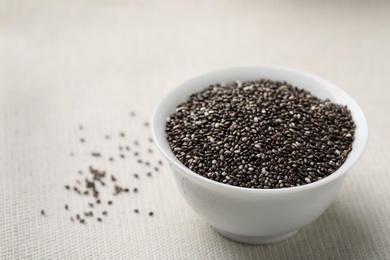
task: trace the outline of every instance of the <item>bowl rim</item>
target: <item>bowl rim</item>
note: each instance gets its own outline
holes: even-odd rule
[[[153,139],[160,152],[168,161],[171,166],[177,168],[189,178],[194,181],[203,186],[207,186],[212,189],[230,192],[237,192],[254,195],[259,194],[279,194],[295,192],[301,192],[323,186],[336,180],[344,176],[349,169],[353,167],[363,154],[368,142],[368,127],[366,118],[363,111],[354,99],[342,89],[333,83],[328,81],[313,74],[304,71],[282,66],[258,64],[249,64],[245,65],[239,65],[219,68],[200,73],[186,80],[181,82],[169,90],[160,100],[153,111],[151,123],[151,128]],[[323,85],[325,85],[333,91],[337,91],[338,94],[342,94],[349,103],[348,107],[353,115],[353,118],[357,129],[359,125],[361,143],[359,147],[355,147],[350,153],[356,154],[354,161],[348,161],[349,156],[345,162],[334,172],[330,175],[320,180],[300,186],[272,189],[250,188],[235,186],[209,179],[196,173],[188,168],[175,157],[172,151],[172,155],[167,152],[165,147],[161,143],[160,136],[157,132],[156,126],[158,119],[158,112],[168,98],[177,90],[183,88],[189,83],[217,73],[226,72],[237,69],[267,69],[299,74],[304,77],[308,77],[318,81]],[[356,122],[354,115],[359,115],[359,122]],[[348,167],[344,167],[347,161],[349,162]],[[355,135],[354,144],[356,141],[356,130]],[[165,137],[165,131],[163,136]]]

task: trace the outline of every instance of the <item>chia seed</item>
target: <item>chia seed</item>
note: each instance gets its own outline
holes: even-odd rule
[[[100,157],[101,155],[101,154],[97,152],[93,152],[90,154],[94,157]]]
[[[64,185],[65,189],[84,197],[93,200],[85,203],[86,204],[84,209],[75,213],[69,218],[71,222],[76,222],[82,224],[87,224],[87,220],[94,216],[93,210],[99,210],[104,204],[113,207],[113,200],[105,200],[107,204],[102,200],[113,191],[114,199],[122,194],[129,194],[132,192],[137,193],[139,188],[126,188],[119,177],[111,173],[111,169],[106,170],[94,167],[95,159],[102,158],[106,158],[110,163],[117,162],[120,164],[126,158],[143,166],[144,165],[151,167],[151,165],[157,165],[157,161],[148,161],[149,157],[142,157],[139,151],[132,150],[131,143],[112,143],[120,150],[117,155],[104,154],[104,151],[90,150],[90,142],[92,147],[95,143],[92,139],[88,143],[86,142],[85,129],[80,123],[78,126],[81,135],[75,138],[84,146],[83,150],[88,149],[87,153],[92,159],[92,165],[86,167],[87,171],[77,170],[78,176],[85,177],[82,179],[75,178],[74,185]],[[153,142],[152,138],[138,139],[133,139],[134,145],[150,153],[154,153],[153,148],[146,144],[147,141]],[[117,136],[124,141],[127,135],[132,136],[124,130],[113,133],[102,133],[101,136],[108,141],[116,141],[113,137]],[[98,222],[102,222],[104,217],[108,217],[108,211],[104,208],[100,216],[95,216]],[[72,149],[69,153],[72,158],[79,154],[85,154],[86,151],[79,152]],[[78,207],[72,207],[72,205],[64,203],[65,212]],[[141,179],[138,173],[133,173],[134,179]],[[148,122],[141,121],[141,125],[149,126]],[[39,212],[43,216],[47,216],[43,209]],[[135,118],[135,113],[131,111],[130,115]]]
[[[306,91],[283,82],[264,80],[236,82],[223,86],[219,84],[211,85],[202,91],[193,94],[184,102],[178,105],[175,112],[166,119],[166,137],[175,156],[187,167],[199,175],[224,184],[248,188],[285,188],[304,185],[320,180],[333,173],[343,164],[352,148],[354,138],[355,126],[349,109],[345,106],[333,103],[329,100],[321,100]]]

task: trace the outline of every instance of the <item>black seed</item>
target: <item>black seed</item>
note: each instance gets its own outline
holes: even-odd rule
[[[65,204],[65,210],[68,210],[69,208],[67,204]]]
[[[123,132],[121,132],[120,135],[120,137],[125,137],[125,133]]]
[[[84,212],[84,216],[87,217],[93,217],[93,212],[91,211],[87,212]]]
[[[320,100],[305,90],[299,89],[286,83],[262,79],[262,80],[241,82],[237,81],[226,85],[214,84],[197,93],[193,93],[188,99],[177,106],[176,111],[166,119],[166,137],[173,153],[185,166],[203,177],[229,185],[250,188],[285,188],[309,184],[330,175],[342,165],[351,151],[355,127],[351,113],[346,106],[335,104],[327,100]]]
[[[100,157],[102,155],[100,153],[96,152],[92,152],[92,154],[91,152],[92,156],[96,157]]]
[[[114,175],[111,175],[111,180],[112,182],[116,182],[116,179]]]
[[[139,210],[138,209],[134,209],[134,211],[135,213],[139,213]]]
[[[108,205],[112,205],[114,203],[112,201],[108,201]]]
[[[153,176],[152,175],[151,171],[150,173],[149,171],[146,175],[149,177]]]
[[[127,193],[130,191],[128,190],[130,189],[126,188],[122,190]]]
[[[110,162],[113,162],[114,160],[113,156],[112,158],[111,156],[109,159]]]
[[[120,154],[120,157],[123,159],[126,157],[122,154]]]
[[[154,167],[154,169],[157,173],[159,170],[159,168],[158,167]]]
[[[74,218],[72,217],[70,217],[70,221],[73,222],[74,222]]]
[[[139,175],[137,174],[133,174],[133,175],[137,180],[139,177]]]
[[[135,187],[133,190],[134,193],[137,193],[138,191],[137,187],[136,189]]]
[[[148,121],[147,123],[146,121],[144,124],[145,127],[148,127],[149,125]]]
[[[108,214],[107,211],[103,211],[102,214],[106,216]]]
[[[162,165],[162,161],[160,160],[158,161],[159,165]]]
[[[80,142],[83,143],[85,143],[85,139],[84,138],[80,138]]]
[[[94,204],[92,203],[88,203],[89,207],[93,208],[94,206]]]
[[[130,151],[130,148],[131,147],[127,146],[124,148],[128,151]]]
[[[102,220],[99,216],[97,219],[98,222],[102,222]]]
[[[99,198],[97,201],[96,199],[96,204],[100,204],[101,202]]]
[[[149,216],[153,216],[155,214],[152,212],[153,211],[149,212]]]
[[[42,211],[40,212],[42,216],[45,216],[45,211],[44,210],[40,210]]]
[[[120,186],[116,185],[114,187],[114,191],[113,195],[117,195],[121,193],[123,190],[124,189]]]
[[[63,186],[66,188],[64,189],[70,190],[70,186],[68,185]]]

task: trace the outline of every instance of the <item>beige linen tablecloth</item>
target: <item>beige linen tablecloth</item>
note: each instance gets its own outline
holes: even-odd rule
[[[0,259],[390,259],[390,188],[389,183],[390,153],[390,110],[390,1],[236,1],[232,0],[210,1],[129,1],[121,0],[47,1],[0,1]],[[360,104],[367,116],[370,132],[369,144],[363,157],[349,173],[338,197],[328,210],[316,221],[300,230],[295,236],[282,242],[263,246],[239,244],[219,236],[187,206],[177,191],[167,164],[159,165],[161,157],[149,139],[150,133],[146,123],[160,97],[178,83],[198,73],[239,64],[270,64],[286,66],[314,73],[341,86]],[[89,173],[88,166],[106,170],[105,186],[99,186],[101,200],[100,205],[89,196],[66,190],[65,185],[81,187]],[[94,217],[84,217],[87,223],[81,225],[75,216],[93,210]],[[112,195],[115,184],[129,191]],[[100,157],[92,156],[92,152],[102,153]],[[116,183],[109,178],[111,174],[115,176]]]

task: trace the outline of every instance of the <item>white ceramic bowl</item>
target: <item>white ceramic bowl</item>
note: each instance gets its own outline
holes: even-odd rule
[[[224,236],[236,241],[257,244],[277,242],[291,236],[301,228],[315,220],[327,209],[338,193],[348,170],[357,162],[366,147],[368,136],[367,122],[361,109],[355,101],[344,91],[330,82],[308,73],[286,68],[271,66],[239,66],[209,72],[197,76],[178,85],[163,98],[155,109],[151,123],[153,136],[159,149],[170,165],[178,188],[183,197],[194,211],[206,221],[218,232]],[[261,78],[288,82],[293,85],[309,91],[316,96],[322,99],[328,98],[335,103],[347,105],[351,111],[356,127],[353,148],[344,164],[334,173],[323,179],[303,186],[278,189],[253,189],[237,187],[224,184],[203,177],[195,173],[183,165],[173,154],[165,137],[165,130],[166,118],[175,111],[176,106],[187,99],[191,93],[200,91],[211,84],[220,83],[228,83],[238,80],[242,81],[262,79]]]

